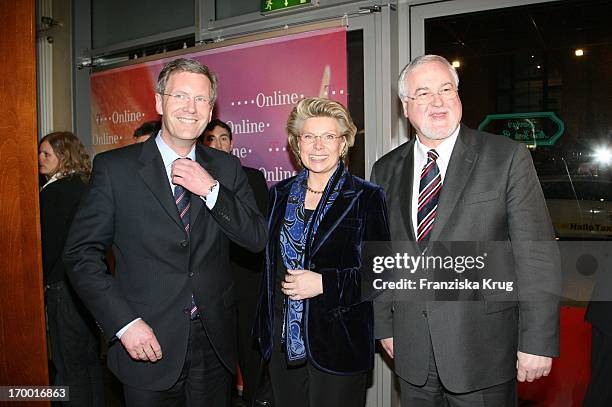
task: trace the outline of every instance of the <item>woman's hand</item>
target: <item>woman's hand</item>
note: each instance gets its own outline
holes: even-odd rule
[[[288,296],[293,300],[301,300],[314,297],[323,293],[322,278],[321,274],[308,270],[287,270],[284,280],[281,284],[283,293]]]

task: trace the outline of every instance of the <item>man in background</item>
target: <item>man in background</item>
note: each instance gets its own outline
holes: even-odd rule
[[[236,293],[238,316],[238,347],[239,363],[243,380],[243,389],[242,398],[249,405],[256,395],[257,385],[261,375],[261,356],[254,346],[251,331],[253,326],[258,297],[263,264],[263,252],[252,253],[235,244],[230,245],[230,260],[236,286]],[[233,146],[232,130],[226,123],[218,119],[213,119],[206,128],[200,139],[204,144],[216,149],[231,153]],[[267,214],[268,198],[268,190],[266,180],[261,172],[253,168],[243,166],[242,168],[247,176],[248,182],[253,191],[258,208],[263,215]]]
[[[151,136],[155,136],[161,128],[161,121],[157,120],[155,121],[148,121],[144,123],[134,131],[133,136],[138,144],[147,141]]]

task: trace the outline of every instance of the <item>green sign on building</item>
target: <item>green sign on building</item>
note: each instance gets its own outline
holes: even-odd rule
[[[564,124],[554,112],[532,112],[528,113],[496,114],[487,116],[483,122],[479,125],[478,129],[492,133],[502,135],[531,146],[550,146],[554,145],[564,132]]]
[[[298,6],[307,5],[311,3],[311,0],[262,0],[260,8],[262,13],[266,13],[274,11],[284,10]]]

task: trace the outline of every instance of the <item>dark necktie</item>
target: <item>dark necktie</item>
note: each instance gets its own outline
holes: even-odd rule
[[[417,217],[417,231],[416,236],[418,242],[428,242],[430,235],[433,228],[436,216],[439,197],[442,186],[442,182],[440,172],[436,162],[439,156],[435,149],[430,149],[427,154],[428,158],[426,163],[422,170],[420,178],[419,189]]]
[[[177,208],[179,212],[180,217],[186,231],[189,235],[190,227],[190,219],[189,214],[191,193],[182,186],[180,185],[175,185],[174,192],[174,197]],[[190,318],[193,319],[198,315],[198,308],[195,302],[195,299],[192,293],[191,299],[190,314]]]
[[[189,230],[190,226],[189,221],[190,197],[191,193],[180,185],[176,185],[174,191],[174,196],[178,211],[186,232],[189,234]]]

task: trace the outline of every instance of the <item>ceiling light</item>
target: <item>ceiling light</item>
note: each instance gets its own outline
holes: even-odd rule
[[[584,54],[584,50],[579,48],[575,50],[575,55],[578,56],[583,56]]]
[[[459,60],[456,60],[452,61],[452,65],[454,68],[458,68],[462,65],[461,64]]]

